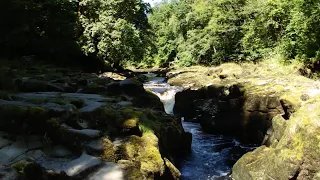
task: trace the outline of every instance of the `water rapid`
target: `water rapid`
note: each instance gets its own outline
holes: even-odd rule
[[[178,167],[182,174],[182,180],[219,180],[230,179],[229,174],[234,163],[245,153],[254,149],[252,146],[245,146],[243,145],[233,138],[220,135],[207,134],[202,131],[199,123],[185,122],[182,117],[182,123],[185,131],[192,133],[192,148],[190,153],[182,157],[179,161]],[[183,90],[183,88],[175,86],[170,86],[163,77],[155,77],[155,74],[147,74],[149,80],[144,84],[144,88],[151,91],[158,96],[163,103],[166,113],[173,114],[173,110],[175,102],[175,94]]]

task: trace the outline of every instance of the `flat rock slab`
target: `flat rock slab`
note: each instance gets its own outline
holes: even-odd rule
[[[102,164],[102,162],[99,158],[92,156],[89,155],[85,153],[83,153],[79,158],[69,162],[64,170],[68,176],[74,177],[90,169],[98,166]]]
[[[78,135],[85,138],[86,139],[93,139],[101,137],[101,132],[99,130],[91,129],[82,129],[80,130],[72,128],[64,124],[62,126],[66,128],[70,132]]]
[[[37,158],[44,154],[43,153],[39,151],[37,151],[38,147],[40,149],[42,146],[42,144],[38,137],[32,136],[30,136],[30,137],[26,139],[22,138],[19,140],[14,142],[13,141],[11,145],[3,147],[4,148],[0,149],[0,164],[5,164],[9,163],[13,161],[16,161],[23,158],[27,156],[34,158]]]
[[[94,111],[106,105],[105,103],[97,102],[91,102],[86,105],[88,106],[83,107],[80,109],[79,110],[80,113],[89,113]]]
[[[89,180],[124,180],[124,174],[121,168],[115,163],[107,162],[109,163],[105,163],[105,165],[98,169],[99,170],[95,172],[89,176]]]
[[[41,157],[37,159],[36,158],[36,162],[41,165],[41,167],[45,168],[49,170],[54,170],[52,171],[59,172],[64,171],[69,163],[77,157],[60,158],[54,157],[50,157],[45,155]]]

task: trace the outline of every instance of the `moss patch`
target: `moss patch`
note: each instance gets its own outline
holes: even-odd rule
[[[105,161],[114,162],[116,161],[115,149],[112,142],[107,138],[104,138],[102,139],[103,143],[103,149],[104,149],[102,157]]]
[[[19,161],[19,162],[12,164],[12,166],[11,167],[15,169],[20,175],[23,175],[24,173],[24,169],[29,163],[26,161]]]

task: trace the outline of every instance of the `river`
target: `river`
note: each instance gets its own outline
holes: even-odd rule
[[[203,132],[199,123],[185,122],[182,117],[182,123],[186,132],[192,133],[192,142],[191,151],[189,154],[185,155],[179,159],[178,167],[182,174],[182,180],[224,180],[231,179],[229,175],[230,175],[232,167],[237,160],[245,153],[253,150],[256,147],[252,145],[243,145],[234,138],[221,135],[208,134]],[[144,88],[151,91],[158,96],[163,103],[166,113],[173,114],[173,110],[175,102],[175,94],[183,90],[183,88],[169,85],[163,77],[155,77],[155,74],[147,74],[149,80],[144,84]]]

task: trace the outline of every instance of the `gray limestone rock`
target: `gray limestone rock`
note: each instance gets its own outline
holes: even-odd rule
[[[77,176],[89,170],[102,164],[102,162],[99,158],[92,156],[89,155],[85,153],[83,153],[79,158],[69,162],[64,170],[65,171],[67,175],[72,177]]]

